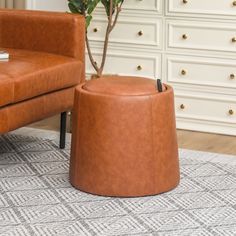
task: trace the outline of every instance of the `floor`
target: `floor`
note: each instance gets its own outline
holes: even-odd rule
[[[236,155],[236,137],[234,136],[230,136],[214,134],[197,132],[194,132],[182,130],[178,130],[177,135],[178,133],[178,137],[179,147],[181,148],[195,150],[203,151],[208,152],[212,152],[226,154]]]
[[[179,147],[182,148],[186,149],[203,151],[227,154],[236,155],[236,137],[232,136],[221,135],[205,133],[195,132],[182,130],[178,130],[177,135],[178,135],[178,139]],[[31,127],[49,130],[59,130],[60,122],[60,117],[56,116],[34,124],[29,127]],[[67,124],[69,131],[69,122],[70,124],[69,118]]]

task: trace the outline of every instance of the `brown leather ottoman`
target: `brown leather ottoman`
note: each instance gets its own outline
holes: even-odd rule
[[[130,197],[153,195],[168,191],[177,186],[179,182],[179,172],[178,151],[176,133],[173,89],[169,86],[165,86],[165,91],[159,93],[157,89],[156,81],[148,79],[133,77],[107,77],[96,80],[92,80],[77,87],[75,97],[73,117],[72,146],[70,168],[70,181],[73,186],[83,191],[99,195],[109,196]]]

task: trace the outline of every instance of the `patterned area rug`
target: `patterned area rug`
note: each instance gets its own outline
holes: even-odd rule
[[[0,137],[0,235],[22,236],[33,235],[51,236],[108,235],[140,235],[145,236],[149,235],[182,236],[196,235],[211,236],[236,235],[236,157],[183,150],[180,150],[181,174],[181,185],[173,191],[155,197],[135,198],[107,198],[90,195],[79,191],[72,188],[68,181],[69,153],[69,141],[66,150],[59,150],[57,141],[52,137],[47,139],[22,135],[12,133]],[[24,132],[31,136],[31,132]]]

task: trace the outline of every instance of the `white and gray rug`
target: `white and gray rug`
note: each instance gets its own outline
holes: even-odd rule
[[[126,235],[187,236],[191,235],[214,236],[236,236],[236,156],[230,156],[183,150],[180,150],[181,174],[181,185],[173,191],[158,196],[141,198],[107,198],[90,195],[79,191],[71,187],[68,180],[69,154],[69,141],[66,150],[59,150],[54,134],[44,132],[43,137],[34,136],[34,130],[26,129],[13,133],[0,136],[0,236],[25,236],[30,235],[51,236],[110,235]],[[50,134],[46,140],[45,134]]]

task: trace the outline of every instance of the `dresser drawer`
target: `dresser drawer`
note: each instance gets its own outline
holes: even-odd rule
[[[161,13],[162,9],[162,0],[127,0],[129,1],[125,1],[123,5],[123,9],[133,10],[150,11],[155,11],[159,13]]]
[[[194,97],[188,96],[176,95],[175,99],[176,113],[177,117],[197,119],[202,120],[206,120],[220,122],[225,122],[232,123],[236,125],[236,101],[226,101],[200,97]]]
[[[178,21],[168,21],[168,47],[171,48],[187,49],[198,50],[205,50],[203,51],[210,50],[221,51],[236,52],[236,25],[228,23],[227,24],[215,22],[200,22],[190,21],[186,22]]]
[[[161,48],[162,30],[162,19],[157,19],[154,21],[136,21],[128,19],[120,18],[120,19],[110,36],[110,43],[121,43],[127,45],[127,44],[136,45],[156,46],[157,48]],[[107,20],[103,19],[98,19],[92,22],[91,26],[89,28],[89,39],[96,42],[98,41],[103,42],[106,29]]]
[[[167,66],[167,78],[168,82],[201,85],[205,85],[211,87],[212,85],[220,87],[236,88],[236,60],[204,58],[198,57],[189,56],[171,55],[166,56]]]
[[[151,78],[160,78],[161,76],[161,55],[153,56],[137,56],[124,54],[108,53],[107,58],[104,70],[104,74],[130,75],[137,76],[141,76]],[[86,62],[87,68],[86,72],[89,74],[93,74],[94,73],[94,69],[93,69],[89,60],[87,56],[86,58]],[[97,53],[93,55],[95,55],[95,59],[99,64],[101,59],[101,55]]]
[[[197,14],[195,15],[201,17],[202,14],[208,15],[214,15],[231,16],[235,17],[236,15],[236,2],[233,0],[168,0],[168,14],[173,15],[171,14],[176,14],[180,13],[185,14],[192,14],[190,15]]]

